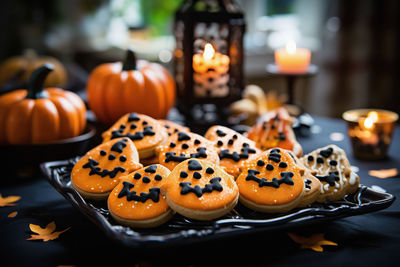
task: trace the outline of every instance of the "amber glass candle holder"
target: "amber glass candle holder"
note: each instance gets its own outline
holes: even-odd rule
[[[387,110],[362,109],[348,110],[342,115],[343,119],[347,121],[348,133],[352,146],[354,156],[361,159],[374,160],[382,159],[386,157],[392,138],[393,132],[395,128],[395,123],[398,118],[398,114]]]

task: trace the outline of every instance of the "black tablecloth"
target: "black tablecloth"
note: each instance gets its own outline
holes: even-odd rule
[[[219,266],[313,265],[317,266],[336,265],[366,266],[379,265],[383,266],[396,265],[400,258],[400,201],[396,200],[390,208],[378,212],[335,220],[328,223],[322,223],[281,231],[260,233],[205,242],[189,246],[177,246],[160,249],[133,249],[121,246],[106,237],[97,227],[70,205],[40,174],[30,180],[1,186],[0,192],[3,196],[18,195],[22,197],[14,207],[0,207],[0,266],[42,266],[75,265],[81,266],[104,265],[109,262],[114,265],[143,266]],[[312,134],[309,138],[299,138],[305,153],[333,142],[346,150],[353,166],[358,166],[361,183],[368,186],[377,185],[398,197],[400,193],[400,177],[380,179],[368,175],[368,170],[377,169],[400,168],[400,128],[396,129],[388,159],[380,161],[361,161],[353,158],[347,136],[345,123],[337,119],[316,118],[316,125],[320,127],[321,132]],[[289,238],[288,232],[304,236],[320,233],[325,233],[325,238],[338,244],[338,246],[324,246],[324,252],[317,252],[307,249],[303,249]],[[51,221],[55,221],[59,231],[71,226],[68,231],[60,235],[58,239],[46,242],[25,240],[30,237],[29,223],[45,226]],[[345,140],[337,142],[331,141],[329,137],[332,132],[339,132],[345,134]],[[12,219],[6,216],[16,210],[18,215]],[[1,180],[18,179],[15,177],[5,177],[1,174]]]

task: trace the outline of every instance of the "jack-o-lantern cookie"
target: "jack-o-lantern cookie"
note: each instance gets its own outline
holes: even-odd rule
[[[209,220],[220,217],[226,214],[237,204],[239,193],[238,188],[232,176],[228,174],[221,168],[217,165],[205,160],[193,159],[189,159],[182,162],[175,167],[169,176],[166,183],[161,187],[162,193],[166,195],[167,201],[170,207],[178,213],[186,217],[199,220]]]
[[[98,200],[105,199],[111,191],[119,182],[119,177],[126,175],[142,167],[143,166],[139,163],[138,153],[132,141],[127,138],[117,138],[99,145],[88,152],[75,164],[71,173],[71,179],[72,185],[83,197]]]
[[[301,203],[305,188],[304,180],[305,170],[296,164],[291,155],[282,149],[276,148],[263,152],[260,156],[253,160],[246,163],[243,170],[236,181],[240,192],[240,202],[251,209],[262,212],[272,213],[288,211],[296,207]]]
[[[321,188],[320,186],[321,193],[317,200],[319,202],[340,200],[345,194],[353,193],[357,190],[359,182],[359,177],[351,170],[350,165],[345,152],[342,149],[335,145],[330,145],[318,149],[308,154],[301,158],[302,163],[311,170],[314,176],[319,179],[321,183]]]
[[[108,206],[110,213],[115,220],[124,225],[132,227],[146,228],[155,227],[167,221],[172,217],[174,213],[169,207],[164,196],[160,192],[160,187],[165,183],[170,172],[166,167],[158,164],[154,164],[138,170],[126,176],[120,177],[120,183],[113,189],[108,198]]]
[[[165,128],[156,120],[146,115],[135,113],[130,113],[123,116],[109,129],[102,134],[103,140],[105,142],[109,140],[122,137],[126,137],[132,140],[136,147],[138,151],[140,159],[148,158],[152,157],[155,153],[155,148],[165,142],[167,138],[167,133]]]
[[[206,132],[205,136],[208,140],[212,141],[219,151],[220,165],[224,167],[227,173],[233,175],[235,178],[239,175],[241,166],[245,161],[250,160],[255,157],[261,152],[256,146],[254,142],[245,137],[239,133],[226,127],[222,126],[213,126]]]
[[[159,163],[167,167],[172,171],[179,163],[187,159],[192,158],[197,158],[207,160],[213,163],[219,164],[219,160],[218,151],[212,142],[197,134],[193,133],[179,132],[175,135],[171,136],[168,142],[161,146],[157,147],[156,152],[159,158]]]
[[[292,127],[293,120],[290,116],[285,108],[279,108],[279,109],[269,112],[263,116],[262,120],[252,127],[247,134],[247,137],[255,142],[258,148],[262,150],[266,150],[275,147],[279,147],[288,150],[293,151],[297,157],[302,157],[302,147],[297,141],[294,134]]]

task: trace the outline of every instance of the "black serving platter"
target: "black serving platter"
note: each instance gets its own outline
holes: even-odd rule
[[[22,177],[32,175],[38,171],[39,171],[39,164],[52,160],[61,160],[68,159],[75,156],[85,154],[93,144],[92,143],[96,133],[96,128],[89,123],[82,134],[78,136],[61,140],[54,141],[41,144],[23,144],[19,145],[1,144],[0,147],[0,167],[3,173],[12,173]]]
[[[394,202],[395,198],[392,194],[378,192],[368,187],[360,185],[358,190],[353,194],[345,196],[343,200],[329,203],[315,203],[305,208],[293,210],[287,213],[273,214],[265,214],[253,211],[239,204],[228,214],[218,219],[209,221],[198,221],[189,219],[177,214],[168,222],[156,228],[146,229],[134,229],[120,225],[111,218],[105,201],[100,202],[83,199],[79,193],[73,189],[70,179],[71,171],[78,158],[68,160],[48,162],[41,164],[41,168],[51,185],[61,194],[111,238],[129,247],[157,247],[186,244],[200,242],[217,238],[222,238],[261,231],[280,230],[295,226],[302,226],[316,222],[327,221],[344,217],[368,213],[387,208]]]

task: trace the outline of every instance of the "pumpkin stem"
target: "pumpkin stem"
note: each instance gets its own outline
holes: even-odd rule
[[[127,71],[131,70],[135,70],[137,69],[136,60],[136,56],[134,52],[130,47],[127,51],[126,57],[124,63],[123,61],[123,65],[122,70]]]
[[[49,96],[48,95],[46,91],[44,91],[43,85],[46,78],[50,72],[54,70],[54,68],[52,64],[47,63],[35,70],[30,77],[28,83],[28,92],[26,98],[33,99],[45,98]]]

